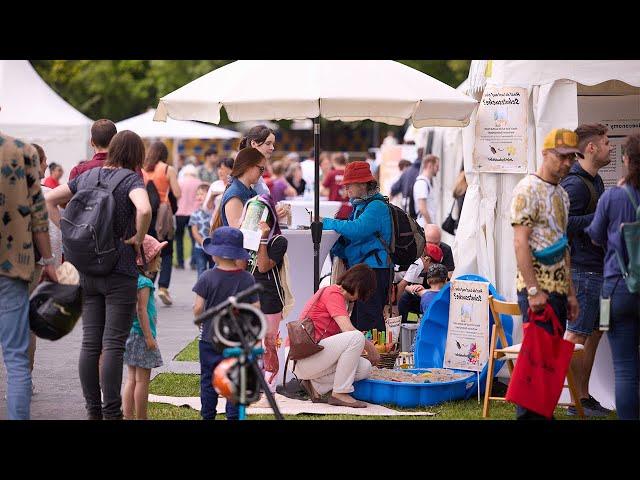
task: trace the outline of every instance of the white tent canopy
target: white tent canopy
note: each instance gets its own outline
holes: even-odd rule
[[[241,134],[233,130],[222,128],[193,121],[181,121],[170,119],[165,122],[154,122],[155,109],[150,109],[142,114],[120,121],[116,125],[118,131],[126,130],[130,130],[136,133],[143,138],[204,139],[228,139],[239,138]]]
[[[465,126],[476,103],[473,99],[416,70],[394,61],[262,61],[237,61],[210,72],[162,98],[159,103],[155,120],[165,121],[167,117],[184,120],[195,119],[216,124],[220,122],[220,108],[224,105],[230,121],[265,119],[300,119],[322,117],[331,120],[355,121],[368,119],[393,125],[403,125],[408,117],[414,126]]]
[[[66,177],[71,169],[80,161],[85,160],[91,155],[90,144],[90,129],[92,121],[69,104],[45,83],[27,60],[0,60],[0,131],[23,140],[41,145],[47,154],[49,164],[53,162],[63,165]]]
[[[596,95],[601,99],[625,96],[638,120],[640,113],[640,61],[493,61],[488,68],[477,64],[487,63],[475,61],[471,68],[470,81],[475,94],[480,94],[482,85],[525,87],[529,93],[527,171],[534,172],[542,161],[541,149],[544,136],[554,128],[575,129],[583,120],[579,114],[579,100],[581,96]],[[516,262],[513,244],[513,232],[510,222],[510,206],[514,187],[523,176],[519,174],[475,173],[472,169],[476,117],[474,113],[468,126],[463,129],[463,142],[465,169],[469,186],[466,195],[462,215],[453,248],[456,259],[456,275],[471,272],[480,274],[494,283],[498,291],[513,301],[516,296],[515,286]],[[603,406],[611,408],[613,404],[612,366],[608,342],[605,335],[600,345],[591,379],[590,389]],[[491,74],[488,78],[482,78],[486,72]]]

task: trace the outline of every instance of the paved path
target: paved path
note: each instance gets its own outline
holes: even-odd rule
[[[55,342],[44,340],[38,340],[33,378],[36,392],[32,399],[31,412],[31,419],[84,419],[86,415],[78,373],[78,361],[82,336],[82,326],[80,321],[71,334]],[[165,365],[152,371],[153,376],[164,371],[177,371],[181,373],[199,373],[198,364],[190,362],[172,362],[173,358],[191,341],[197,336],[198,332],[193,323],[192,309],[193,297],[191,290],[196,278],[196,271],[174,269],[170,291],[174,301],[173,307],[166,307],[157,299],[158,319],[158,341]],[[3,362],[0,362],[0,420],[7,418],[5,394],[6,394],[6,372]],[[126,369],[122,379],[126,378]]]

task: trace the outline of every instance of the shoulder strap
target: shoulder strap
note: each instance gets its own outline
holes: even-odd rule
[[[108,190],[112,195],[114,191],[123,180],[129,176],[133,172],[127,169],[123,168],[119,168],[111,179],[108,183]]]
[[[360,210],[354,217],[354,221],[356,219],[363,213],[367,206],[375,201],[380,201],[384,203],[386,205],[388,205],[388,201],[385,197],[385,199],[378,198],[374,198],[372,199],[368,199],[365,204],[365,207]]]
[[[595,212],[598,200],[597,195],[594,184],[584,176],[575,173],[571,173],[571,175],[577,176],[583,183],[587,188],[589,192],[590,196],[590,200],[588,205],[586,209],[587,213],[591,213]]]
[[[631,191],[626,184],[621,188],[627,195],[632,205],[636,211],[636,221],[640,215],[640,209],[638,209],[638,205]],[[626,280],[629,275],[628,269],[624,262],[622,257],[616,248],[615,251],[616,257],[624,279]],[[624,235],[622,239],[624,245]]]
[[[93,185],[97,187],[101,186],[100,185],[100,173],[102,169],[101,167],[99,168],[94,168],[89,170],[85,181],[87,185]]]
[[[622,189],[624,190],[628,197],[635,210],[639,209],[638,208],[638,204],[637,204],[633,195],[631,191],[628,187],[628,185],[624,185]]]
[[[327,287],[323,287],[319,292],[318,296],[316,298],[309,309],[308,308],[307,313],[304,318],[308,317],[309,314],[311,310],[315,305],[322,295]]]

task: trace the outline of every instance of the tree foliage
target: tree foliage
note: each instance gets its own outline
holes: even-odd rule
[[[32,62],[37,71],[52,88],[74,107],[92,119],[108,118],[116,122],[144,112],[149,108],[155,108],[160,97],[217,68],[231,62],[231,60],[43,60]],[[401,62],[454,87],[458,86],[467,77],[470,61],[465,60],[402,60]],[[221,124],[228,123],[223,109]]]

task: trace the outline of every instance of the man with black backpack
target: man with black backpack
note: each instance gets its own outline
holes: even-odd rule
[[[607,416],[610,412],[589,394],[589,380],[597,349],[602,333],[599,329],[599,299],[603,283],[604,251],[602,247],[594,245],[590,237],[583,231],[592,222],[598,201],[605,189],[603,181],[597,172],[611,162],[610,153],[611,147],[607,134],[607,126],[600,124],[585,124],[578,127],[575,132],[578,136],[578,148],[584,156],[574,163],[568,175],[561,181],[561,185],[568,194],[570,201],[569,217],[567,231],[570,244],[571,260],[571,273],[580,309],[577,319],[573,322],[568,322],[566,339],[574,343],[584,345],[584,354],[572,360],[571,367],[576,381],[578,394],[586,416]],[[571,416],[576,414],[575,407],[571,406],[568,411]]]
[[[142,165],[145,153],[144,145],[138,134],[126,130],[116,134],[110,142],[106,161],[102,168],[94,168],[46,194],[47,208],[52,213],[52,220],[61,227],[65,259],[73,264],[80,273],[80,284],[83,290],[83,337],[79,360],[79,375],[89,419],[122,419],[121,394],[124,350],[136,309],[138,271],[136,260],[151,220],[151,209],[142,178],[134,171]],[[68,204],[60,221],[56,206]],[[98,363],[102,352],[102,362],[99,373]],[[102,390],[104,402],[100,399]]]
[[[95,152],[94,157],[90,160],[81,162],[70,171],[69,178],[70,181],[85,172],[94,168],[102,168],[106,159],[110,141],[117,132],[116,126],[111,120],[105,119],[99,119],[92,124],[91,131],[91,138],[90,143]]]

